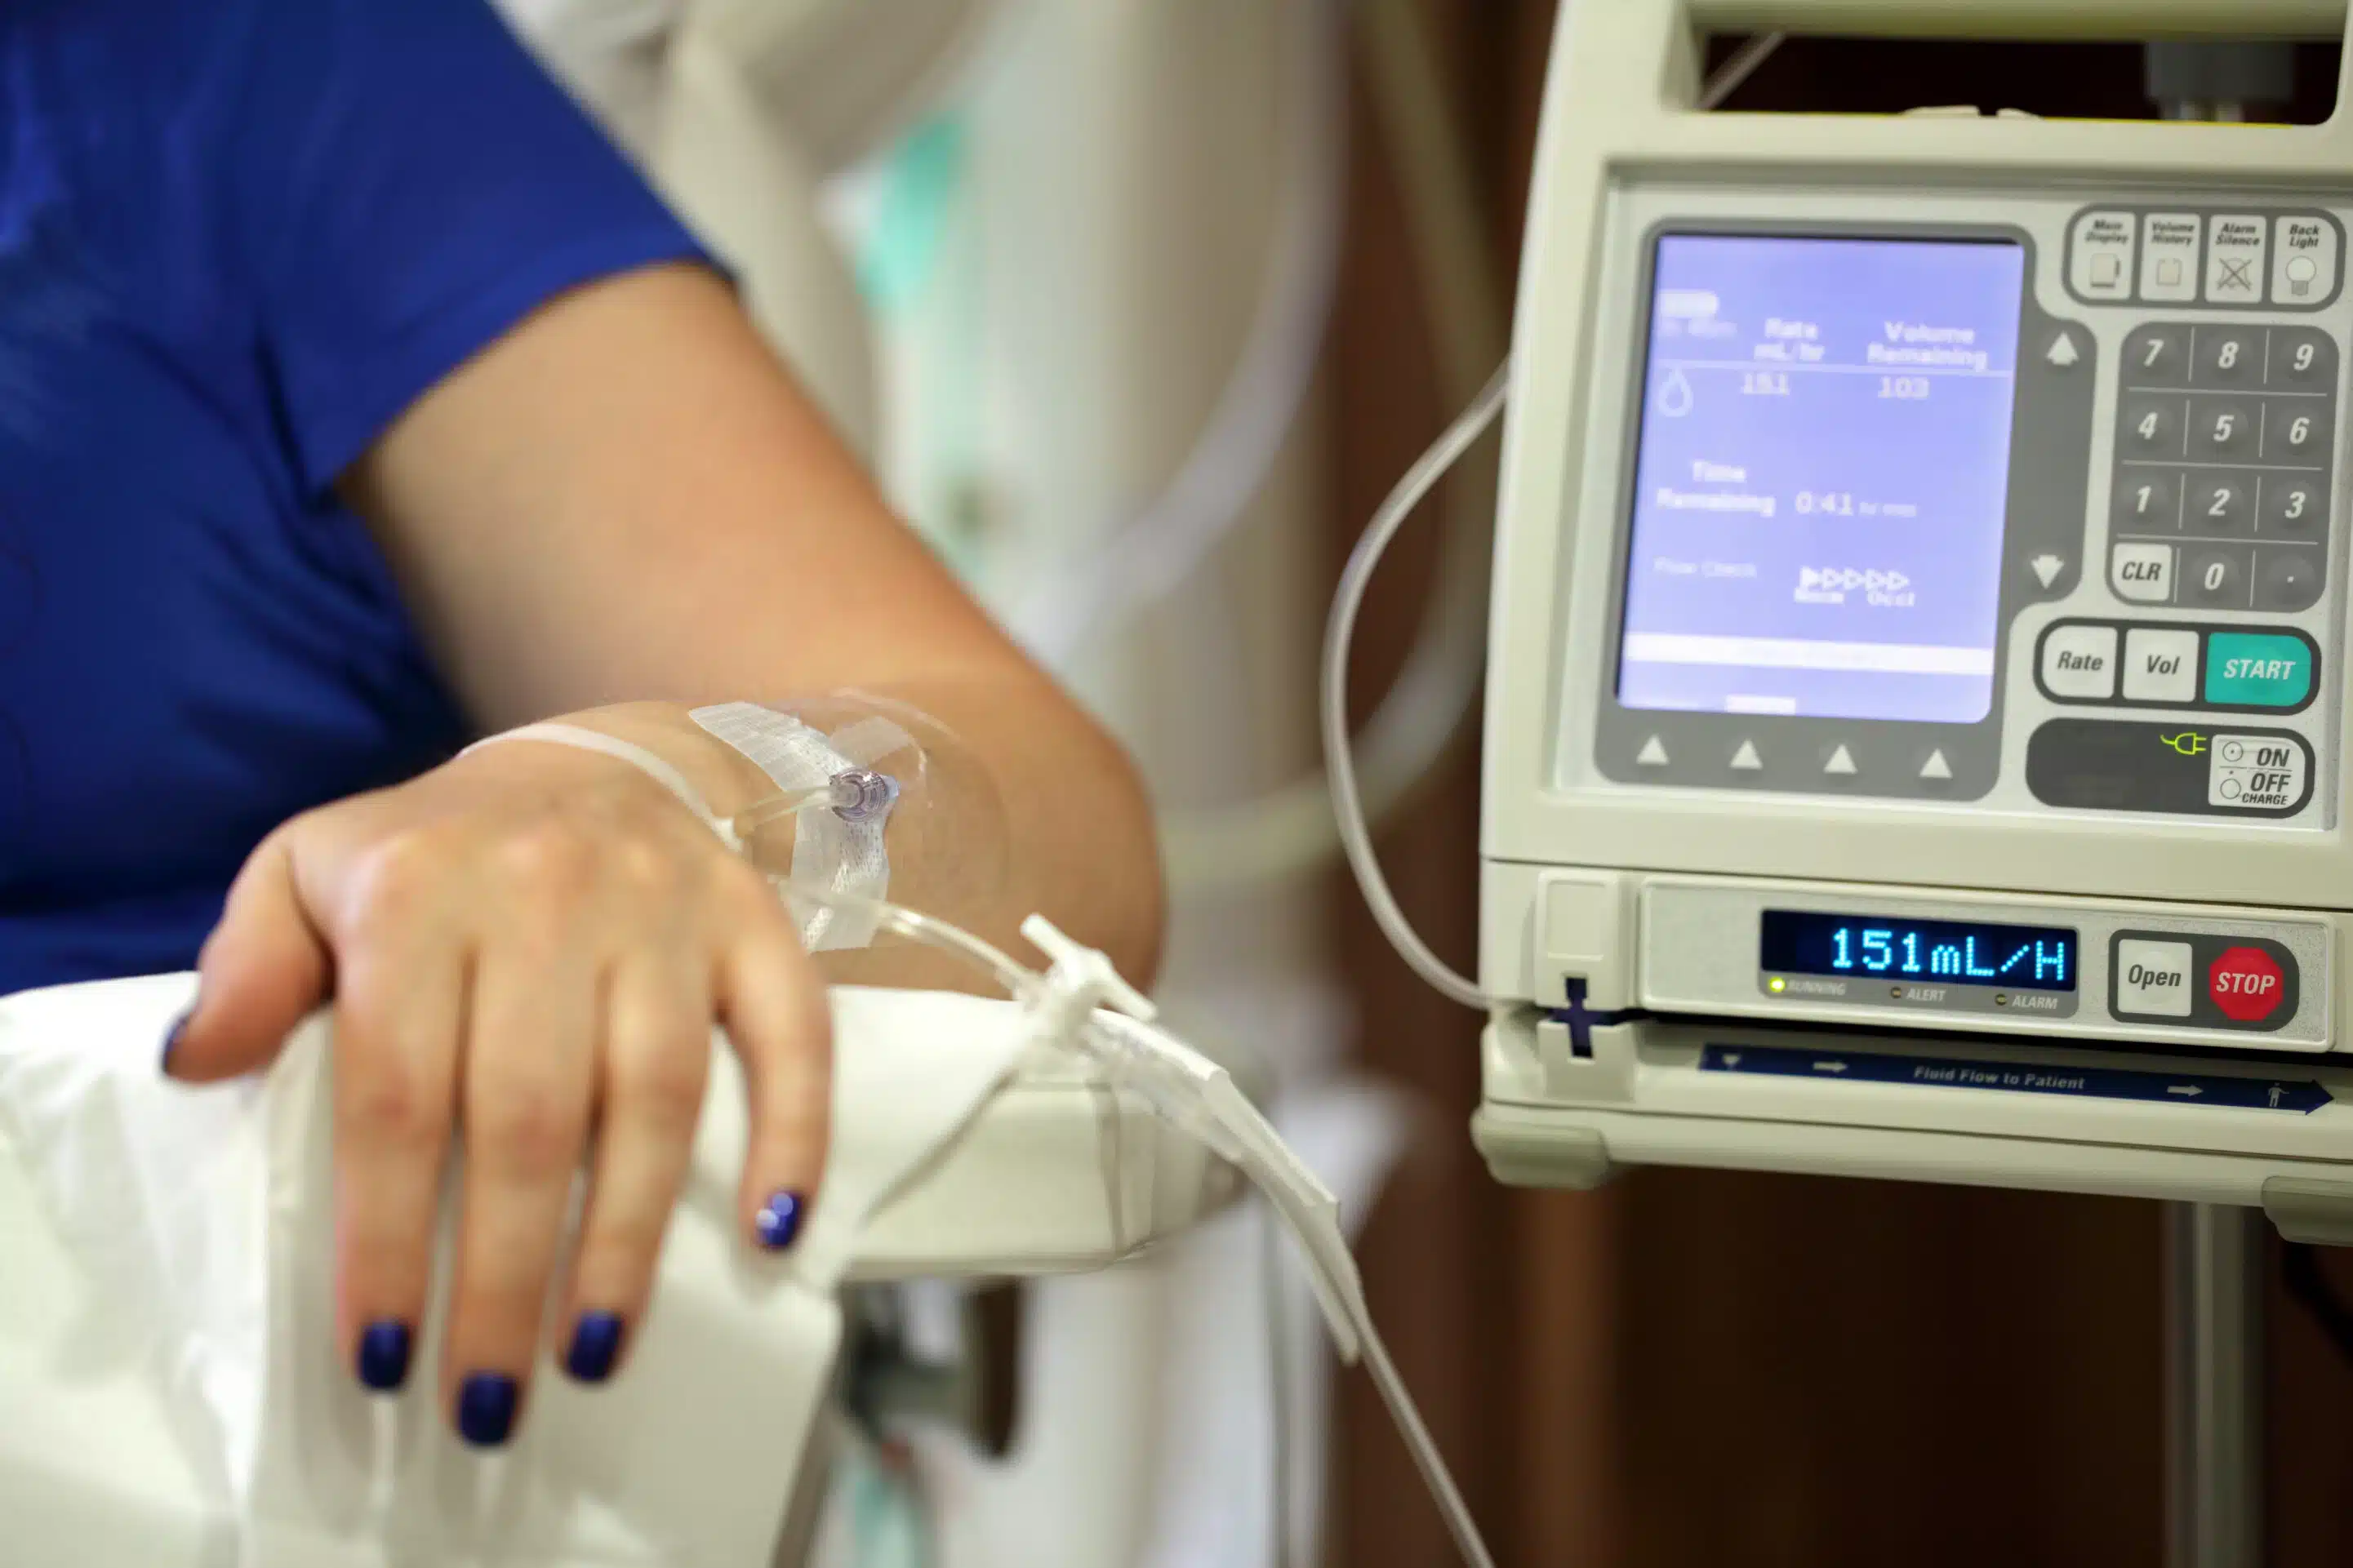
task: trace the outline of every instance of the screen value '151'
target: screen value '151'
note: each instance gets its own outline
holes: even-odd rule
[[[1758,968],[1768,973],[1891,978],[2021,990],[2074,991],[2077,934],[2073,930],[1805,911],[1770,910],[1762,915]]]

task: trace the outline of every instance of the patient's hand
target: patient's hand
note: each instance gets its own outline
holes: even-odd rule
[[[203,958],[199,999],[166,1053],[166,1070],[185,1082],[220,1080],[262,1068],[303,1016],[331,1000],[334,1008],[339,1325],[355,1373],[372,1387],[398,1387],[427,1300],[440,1174],[452,1130],[463,1130],[464,1190],[443,1389],[459,1432],[477,1444],[502,1443],[512,1430],[555,1282],[554,1349],[575,1376],[596,1382],[613,1372],[628,1326],[642,1320],[666,1225],[682,1185],[706,1081],[711,1026],[723,1024],[743,1058],[754,1104],[740,1206],[747,1237],[771,1250],[790,1245],[823,1168],[829,1096],[828,1017],[824,989],[772,889],[665,791],[627,763],[567,748],[512,742],[475,752],[411,783],[308,813],[275,833],[246,865]],[[592,1177],[576,1255],[565,1258],[562,1232],[575,1175],[585,1162]]]

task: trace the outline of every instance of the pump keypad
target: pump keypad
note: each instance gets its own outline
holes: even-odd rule
[[[2126,602],[2221,610],[2296,613],[2316,604],[2327,583],[2326,548],[2337,416],[2337,350],[2330,337],[2313,328],[2183,322],[2148,324],[2130,333],[2122,350],[2111,510],[2110,586]]]

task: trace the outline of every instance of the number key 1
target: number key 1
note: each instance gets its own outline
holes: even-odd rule
[[[2181,478],[2177,471],[2151,467],[2134,467],[2118,469],[2115,482],[2113,508],[2115,531],[2128,534],[2177,531],[2180,521]]]

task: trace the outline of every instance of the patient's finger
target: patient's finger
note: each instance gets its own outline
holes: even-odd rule
[[[273,1060],[286,1037],[327,997],[331,971],[328,951],[304,912],[294,881],[288,833],[281,832],[266,840],[248,861],[231,888],[222,919],[206,943],[199,960],[201,979],[195,1005],[168,1031],[162,1047],[162,1070],[184,1082],[211,1082],[254,1071]]]
[[[708,1078],[712,1012],[706,969],[683,950],[625,955],[614,973],[607,996],[599,1112],[592,1178],[565,1317],[558,1331],[565,1370],[582,1382],[601,1383],[617,1369],[628,1338],[643,1320],[667,1227],[687,1172]]]
[[[398,938],[360,947],[346,960],[335,1015],[334,1100],[339,1325],[349,1363],[362,1384],[379,1393],[403,1386],[428,1296],[443,1170],[456,1104],[457,1068],[466,1005],[468,952],[462,937],[436,921],[411,927]]]
[[[762,879],[751,896],[729,900],[733,912],[720,973],[719,1015],[744,1065],[750,1103],[750,1137],[740,1199],[744,1222],[754,1244],[771,1252],[788,1248],[800,1234],[825,1168],[829,1128],[832,1059],[829,1004],[823,977],[806,952],[786,912]]]
[[[501,937],[485,942],[477,963],[459,1088],[464,1159],[463,1196],[446,1364],[453,1422],[463,1439],[477,1447],[500,1447],[512,1435],[546,1315],[549,1285],[588,1125],[597,1021],[599,976],[586,944],[563,916],[561,900],[512,911]]]

